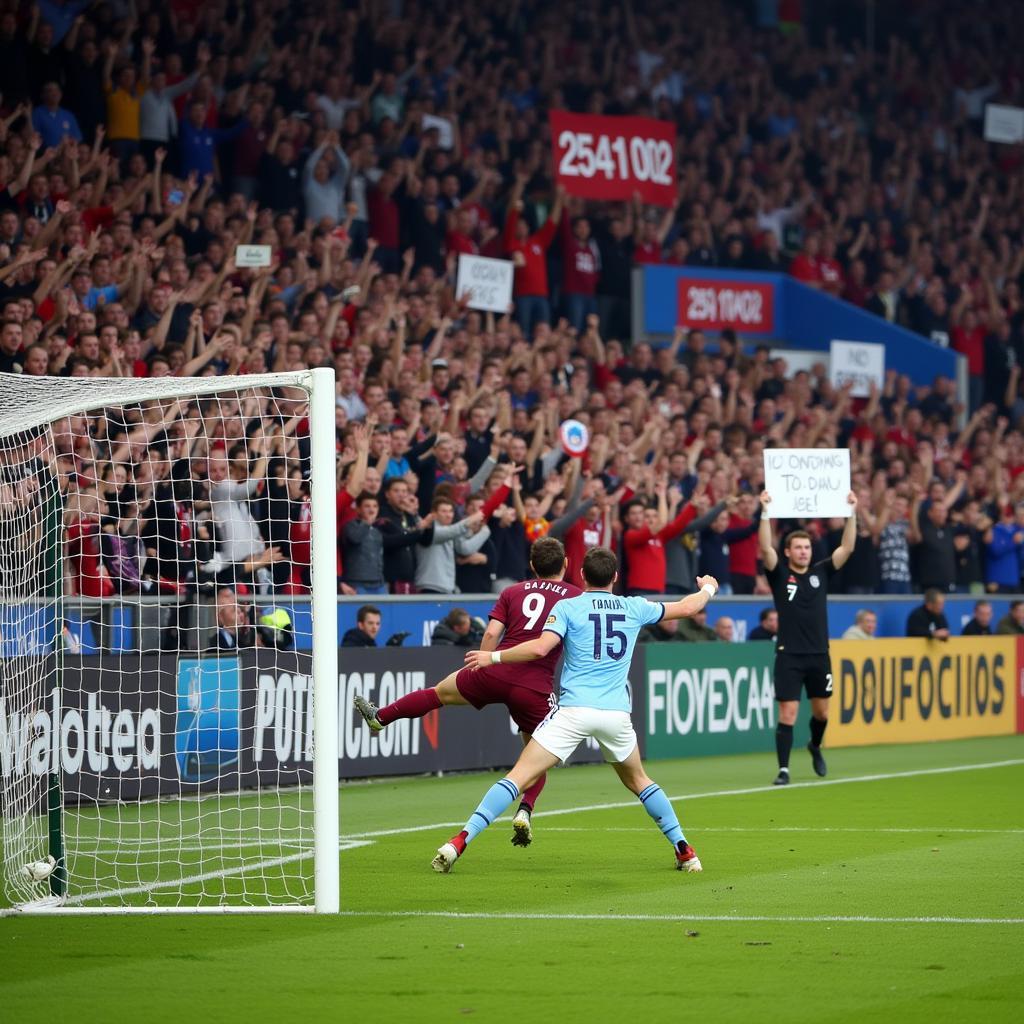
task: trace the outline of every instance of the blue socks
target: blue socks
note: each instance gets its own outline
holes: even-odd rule
[[[676,814],[671,803],[662,790],[656,783],[652,783],[637,795],[649,815],[655,822],[674,848],[681,842],[685,842],[685,838],[681,828]]]
[[[502,778],[490,788],[464,827],[467,845],[506,810],[521,795],[518,788],[509,778]],[[645,809],[674,848],[681,842],[685,842],[685,838],[672,804],[658,785],[653,783],[637,794]]]
[[[517,786],[509,778],[503,778],[493,785],[488,791],[465,825],[466,843],[470,842],[503,813],[520,794]]]

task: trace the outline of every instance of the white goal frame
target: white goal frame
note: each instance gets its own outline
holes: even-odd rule
[[[64,417],[85,414],[110,406],[274,387],[300,387],[309,393],[310,478],[312,515],[310,524],[313,704],[314,903],[310,905],[116,906],[66,906],[59,898],[51,897],[0,911],[0,916],[23,914],[71,915],[126,914],[338,913],[340,909],[340,847],[338,753],[338,653],[337,598],[334,567],[337,556],[335,478],[336,471],[335,376],[331,367],[303,371],[226,377],[132,379],[118,378],[64,378],[17,376],[20,401],[17,408],[0,409],[0,439],[49,424]]]

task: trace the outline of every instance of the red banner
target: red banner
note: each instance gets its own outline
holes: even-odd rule
[[[645,203],[671,207],[677,199],[675,142],[676,128],[674,123],[639,117],[622,117],[576,114],[563,111],[552,111],[550,117],[556,179],[572,195],[597,199],[629,199],[638,192]]]
[[[748,334],[773,334],[775,330],[774,299],[774,288],[771,284],[740,280],[713,278],[702,279],[686,277],[678,280],[678,323],[685,327],[713,331],[729,328]]]

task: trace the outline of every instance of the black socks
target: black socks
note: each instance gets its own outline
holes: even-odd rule
[[[793,740],[793,726],[788,724],[778,723],[776,727],[776,732],[775,737],[778,762],[780,769],[788,769],[789,761]]]
[[[811,744],[816,747],[820,747],[822,743],[823,737],[828,723],[828,719],[819,719],[812,716],[809,723],[810,731]]]

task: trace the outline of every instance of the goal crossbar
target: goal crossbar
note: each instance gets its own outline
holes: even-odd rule
[[[228,391],[245,391],[266,388],[299,387],[313,393],[315,380],[330,378],[333,395],[333,370],[314,370],[252,375],[234,378],[220,377],[185,378],[169,377],[132,379],[118,378],[59,378],[0,374],[0,382],[7,382],[20,401],[15,405],[0,405],[0,439],[44,425],[65,417],[84,414],[108,407],[187,397],[210,396]],[[126,395],[126,386],[129,382],[131,391]]]

